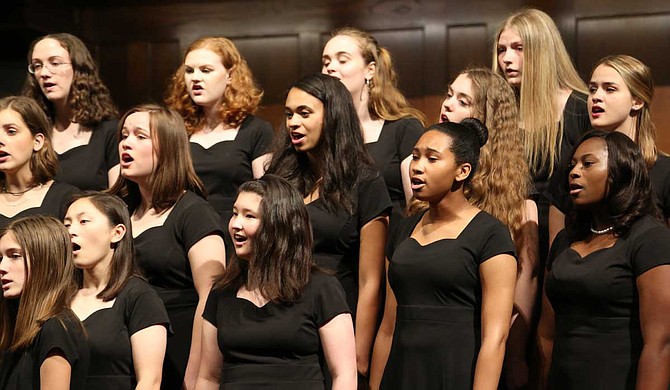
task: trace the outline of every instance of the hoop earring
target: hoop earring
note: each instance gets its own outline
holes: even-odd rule
[[[371,83],[369,79],[365,78],[364,81],[365,79],[364,83],[367,88],[368,92],[368,96],[369,95],[371,87]],[[365,89],[361,89],[361,91],[359,99],[362,103],[363,99],[363,90]]]

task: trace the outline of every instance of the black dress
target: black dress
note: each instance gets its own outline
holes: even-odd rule
[[[472,388],[476,361],[481,342],[481,312],[482,296],[479,268],[480,264],[497,255],[504,254],[514,255],[515,251],[508,228],[486,212],[480,211],[455,239],[441,239],[423,246],[409,236],[423,215],[418,215],[405,219],[399,229],[399,237],[393,241],[395,249],[389,264],[388,277],[397,301],[396,321],[391,350],[381,383],[381,389],[435,389],[464,390]]]
[[[317,272],[313,272],[300,300],[294,304],[288,305],[269,302],[261,307],[243,298],[236,298],[237,291],[230,289],[215,289],[209,294],[203,317],[217,328],[218,345],[224,357],[224,363],[222,368],[220,389],[233,390],[271,389],[278,390],[324,390],[322,371],[319,361],[319,354],[322,347],[318,329],[340,314],[349,312],[342,287],[334,277]]]
[[[90,366],[87,377],[87,389],[94,390],[134,390],[137,384],[131,346],[130,337],[137,332],[154,325],[164,325],[169,327],[169,321],[163,303],[155,292],[146,282],[136,277],[131,277],[116,298],[112,307],[99,310],[88,316],[83,322],[87,332],[88,342],[90,349]]]
[[[358,281],[360,230],[367,223],[378,217],[390,215],[391,203],[382,177],[378,176],[372,180],[360,182],[356,190],[357,198],[357,207],[353,214],[349,214],[343,211],[334,214],[328,211],[320,198],[308,204],[307,209],[312,227],[314,240],[314,260],[320,266],[335,271],[338,279],[344,288],[350,309],[355,318],[358,296]]]
[[[227,229],[228,223],[232,215],[232,210],[239,186],[245,182],[253,179],[252,164],[253,160],[269,152],[268,148],[272,142],[274,131],[270,123],[252,115],[248,115],[241,124],[235,139],[230,141],[223,141],[206,148],[191,141],[190,146],[195,171],[204,184],[208,194],[207,200],[220,216],[226,244],[227,253],[232,253],[233,247]]]
[[[7,226],[12,220],[27,216],[36,215],[52,216],[62,221],[67,211],[67,205],[73,196],[80,191],[78,188],[62,182],[54,181],[48,190],[40,206],[27,209],[22,211],[11,217],[0,214],[0,228]]]
[[[664,225],[650,217],[646,216],[634,223],[627,235],[618,239],[613,247],[595,251],[583,258],[573,249],[563,231],[553,243],[547,266],[546,294],[555,312],[555,327],[553,353],[549,377],[550,389],[588,390],[597,389],[635,389],[638,362],[643,344],[639,316],[639,299],[636,284],[637,277],[654,267],[670,263],[670,233]]]
[[[206,201],[192,192],[186,192],[176,203],[162,226],[158,226],[147,229],[134,239],[138,262],[150,285],[157,291],[165,306],[174,335],[168,338],[167,348],[163,368],[162,389],[181,389],[190,350],[194,316],[198,300],[187,252],[199,241],[209,235],[222,235],[218,216]]]
[[[40,378],[40,369],[42,365],[52,351],[59,351],[71,366],[70,390],[81,390],[85,389],[86,376],[89,366],[89,351],[84,332],[80,322],[72,312],[68,310],[52,318],[43,324],[32,345],[22,352],[4,354],[1,366],[2,378],[0,378],[0,388],[4,390],[37,390],[41,389]]]
[[[109,188],[109,181],[108,174],[109,170],[119,164],[118,138],[117,134],[118,120],[108,120],[99,123],[93,127],[91,137],[88,144],[76,147],[58,155],[60,169],[56,179],[73,185],[83,190],[103,190]]]
[[[412,117],[408,117],[393,121],[385,121],[382,128],[379,139],[375,142],[365,144],[367,149],[373,159],[376,168],[382,175],[388,191],[393,207],[392,215],[397,216],[402,216],[406,203],[405,195],[400,168],[401,162],[411,155],[412,150],[424,131],[424,127],[418,119]]]

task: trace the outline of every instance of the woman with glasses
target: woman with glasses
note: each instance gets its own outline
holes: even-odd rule
[[[100,78],[97,67],[84,43],[75,36],[65,33],[47,35],[32,42],[28,55],[28,74],[24,85],[23,94],[36,100],[51,120],[53,128],[53,146],[58,156],[61,168],[57,178],[83,190],[90,189],[100,190],[108,188],[118,178],[119,162],[117,150],[116,125],[117,111],[107,88]]]

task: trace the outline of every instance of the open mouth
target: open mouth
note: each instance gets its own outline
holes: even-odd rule
[[[411,178],[411,186],[412,190],[417,190],[425,186],[425,181],[421,180],[423,179],[415,178]]]
[[[78,252],[81,248],[81,246],[79,244],[72,242],[72,246],[73,252],[74,253]]]
[[[603,113],[605,110],[602,108],[598,106],[593,106],[591,110],[592,113],[595,114]]]
[[[575,183],[571,183],[569,186],[569,191],[570,195],[575,195],[579,193],[583,188],[581,185]]]
[[[449,122],[449,120],[446,114],[442,114],[439,119],[440,123],[444,123]]]
[[[235,243],[236,244],[240,245],[244,244],[247,240],[247,237],[242,235],[238,233],[234,233],[232,237]]]
[[[129,163],[135,160],[128,154],[127,153],[123,153],[121,157],[121,161],[125,163]]]
[[[0,151],[0,158],[6,157],[9,156],[9,153],[2,151]]]

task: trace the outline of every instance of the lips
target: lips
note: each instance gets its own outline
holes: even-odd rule
[[[200,85],[193,85],[191,88],[192,95],[199,96],[204,92],[204,88]]]
[[[425,181],[417,177],[413,177],[410,179],[411,183],[411,187],[412,191],[417,191],[421,189],[425,186]]]
[[[298,132],[291,132],[290,135],[291,141],[293,145],[297,145],[303,143],[306,135]]]
[[[440,123],[444,123],[449,122],[449,120],[446,114],[441,114],[443,115],[440,115],[439,123],[440,121]]]
[[[244,245],[244,244],[247,240],[247,237],[239,233],[234,233],[232,237],[234,242],[234,245],[237,247]]]
[[[575,196],[579,194],[583,189],[583,188],[584,187],[577,183],[570,183],[569,186],[569,193],[571,196]]]
[[[134,160],[132,156],[130,154],[126,153],[122,153],[121,156],[121,166],[124,167],[124,168],[129,166]]]
[[[9,289],[9,285],[12,281],[8,279],[2,279],[1,284],[2,282],[2,289],[6,291],[7,290]]]
[[[509,77],[515,77],[519,75],[519,74],[518,70],[510,69],[509,68],[505,70],[506,75]]]
[[[597,118],[598,117],[606,111],[601,107],[599,106],[593,106],[591,109],[591,115],[593,118]]]
[[[78,244],[74,242],[72,242],[72,244],[73,254],[75,255],[81,250],[81,246]]]

